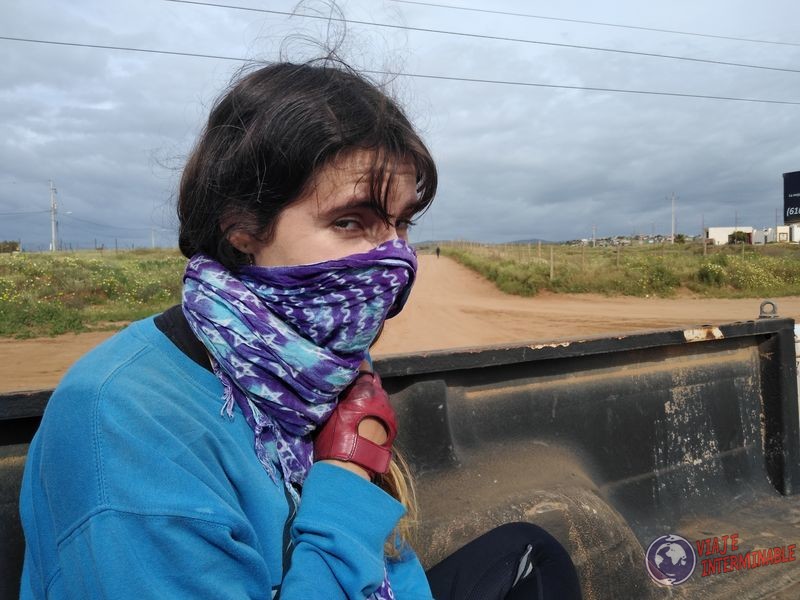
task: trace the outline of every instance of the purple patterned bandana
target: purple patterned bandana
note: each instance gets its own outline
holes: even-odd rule
[[[271,477],[277,483],[276,458],[286,486],[296,503],[300,499],[292,483],[302,484],[313,462],[313,445],[310,434],[330,417],[340,392],[356,377],[359,367],[385,319],[395,316],[402,308],[415,278],[417,263],[413,249],[402,240],[393,240],[364,253],[319,263],[284,267],[245,266],[236,276],[208,256],[196,255],[188,263],[184,277],[183,310],[190,326],[211,355],[214,371],[224,386],[224,411],[232,417],[234,404],[238,405],[255,434],[255,453]]]
[[[415,251],[402,240],[393,240],[365,253],[313,264],[284,267],[245,267],[236,276],[208,256],[196,255],[188,263],[184,277],[183,310],[190,326],[212,357],[212,367],[225,388],[223,412],[233,417],[233,404],[238,405],[255,434],[255,454],[277,484],[276,461],[287,489],[296,504],[301,498],[292,483],[302,484],[313,462],[313,445],[310,434],[330,417],[340,392],[351,383],[384,321],[400,312],[412,287],[417,267]],[[394,595],[384,566],[384,579],[372,597],[377,600],[392,600]]]

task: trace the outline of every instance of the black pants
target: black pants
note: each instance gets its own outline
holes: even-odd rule
[[[509,523],[492,530],[466,545],[426,572],[434,598],[440,600],[579,600],[581,596],[576,570],[567,552],[560,543],[543,529],[530,523]]]

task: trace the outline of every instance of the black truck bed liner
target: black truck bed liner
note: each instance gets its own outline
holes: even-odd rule
[[[503,521],[532,521],[549,529],[570,551],[578,568],[585,599],[726,598],[800,598],[800,561],[704,576],[702,563],[683,585],[660,588],[646,574],[644,553],[653,538],[673,533],[692,541],[738,533],[740,552],[798,544],[800,535],[800,428],[792,319],[775,319],[608,337],[389,357],[375,362],[398,413],[401,436],[398,443],[415,471],[422,518],[415,547],[428,566],[469,540]],[[16,598],[22,547],[15,507],[24,456],[50,392],[0,396],[0,599]]]

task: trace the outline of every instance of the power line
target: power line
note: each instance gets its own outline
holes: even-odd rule
[[[0,216],[8,216],[25,215],[38,214],[50,212],[48,208],[47,210],[28,211],[16,212],[10,212],[0,213]]]
[[[800,73],[798,69],[724,61],[708,59],[620,49],[552,42],[537,40],[461,32],[447,30],[417,27],[368,21],[362,21],[337,17],[292,12],[207,2],[202,2],[195,0],[163,0],[168,2],[262,13],[290,16],[296,16],[312,19],[378,27],[471,38],[476,39],[500,41],[602,52],[675,60],[715,65],[785,72]]]
[[[639,90],[585,86],[576,86],[513,81],[509,80],[496,80],[473,78],[467,78],[421,74],[400,73],[394,75],[421,78],[434,79],[517,86],[580,90],[585,91],[596,91],[644,95],[656,95],[661,96],[721,100],[774,104],[800,105],[800,102],[763,99],[753,99],[712,95],[708,95]],[[379,71],[365,71],[369,73],[389,75],[391,73]]]
[[[127,227],[100,223],[84,219],[79,218],[72,215],[66,214],[62,214],[68,219],[78,221],[83,223],[100,227],[120,230],[137,231],[149,231],[152,227]]]
[[[657,28],[587,20],[565,18],[523,13],[469,7],[411,0],[388,0],[393,2],[416,5],[489,14],[494,14],[535,19],[610,27],[690,36],[755,43],[791,46],[800,46],[800,43],[731,36]]]
[[[193,53],[152,49],[147,49],[132,47],[106,45],[48,40],[4,36],[0,36],[0,40],[14,41],[18,42],[46,44],[63,46],[113,50],[166,55],[215,59],[242,62],[248,62],[248,59],[219,55]]]
[[[363,74],[452,81],[487,84],[574,90],[661,96],[757,103],[789,105],[800,105],[799,101],[788,101],[767,99],[669,92],[645,90],[552,84],[509,80],[500,80],[402,72],[392,72],[377,70],[361,70]],[[139,48],[46,40],[0,36],[0,40],[78,47],[159,54],[227,60],[239,62],[256,62],[270,65],[272,61],[259,61],[238,57]]]

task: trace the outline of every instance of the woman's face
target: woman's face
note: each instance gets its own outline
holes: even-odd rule
[[[245,248],[231,240],[241,250],[253,256],[255,264],[261,266],[288,266],[320,262],[367,251],[388,240],[399,238],[407,240],[412,217],[419,210],[416,189],[416,173],[411,164],[401,164],[392,174],[392,182],[388,194],[387,210],[389,214],[389,224],[370,205],[369,175],[375,154],[367,151],[354,151],[324,168],[317,174],[307,192],[283,211],[277,219],[271,240],[267,243],[249,237]]]

